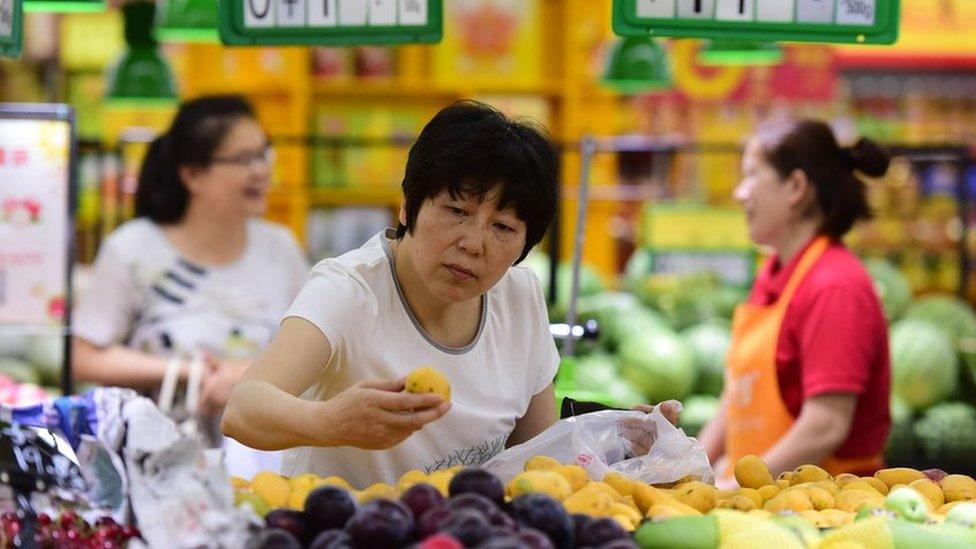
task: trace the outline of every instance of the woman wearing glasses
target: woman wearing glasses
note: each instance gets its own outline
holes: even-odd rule
[[[199,356],[205,361],[200,403],[215,416],[219,414],[250,359],[272,339],[281,317],[303,283],[309,267],[292,234],[285,228],[263,220],[272,167],[272,150],[249,104],[239,97],[202,97],[182,104],[169,130],[150,145],[140,171],[136,202],[137,218],[122,225],[103,242],[94,266],[91,286],[80,301],[74,321],[74,372],[79,380],[146,390],[158,389],[171,357],[184,359],[179,378],[186,380],[188,359]],[[228,453],[229,467],[239,474],[249,474],[233,463],[235,452]]]

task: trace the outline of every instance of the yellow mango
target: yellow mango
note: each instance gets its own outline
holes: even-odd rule
[[[899,468],[890,468],[877,471],[874,475],[874,477],[885,483],[890,489],[897,484],[902,484],[907,485],[916,480],[921,479],[926,477],[923,473],[914,469],[901,467]]]
[[[436,488],[447,498],[449,495],[449,485],[455,473],[449,469],[447,470],[440,470],[432,472],[427,478],[427,482]]]
[[[423,367],[412,370],[406,377],[405,382],[405,391],[412,393],[433,393],[438,395],[446,402],[451,400],[451,392],[450,385],[444,374],[433,368],[429,367]]]
[[[551,471],[532,470],[524,472],[511,479],[506,491],[507,495],[513,498],[529,493],[543,493],[559,501],[563,500],[573,494],[572,488],[567,480],[558,473]]]
[[[673,507],[663,504],[655,504],[645,514],[646,518],[657,521],[684,516],[688,516],[682,512]]]
[[[561,465],[557,460],[547,456],[534,456],[524,463],[524,471],[537,470],[550,470]]]
[[[292,490],[288,502],[288,508],[295,510],[303,510],[306,499],[312,488],[308,487],[299,487],[299,488]]]
[[[595,517],[606,517],[610,515],[614,504],[610,496],[602,491],[593,490],[585,491],[581,490],[563,500],[563,505],[567,512],[571,514],[583,514]]]
[[[909,487],[913,488],[923,495],[928,501],[930,505],[930,511],[934,511],[945,505],[945,498],[942,488],[932,480],[926,478],[916,480],[910,483]]]
[[[945,496],[945,501],[950,502],[969,500],[976,500],[976,480],[968,476],[959,474],[952,474],[947,476],[940,482]]]
[[[396,485],[396,489],[399,494],[401,494],[416,484],[426,483],[428,481],[428,477],[426,473],[420,470],[415,469],[405,472],[399,479]]]
[[[551,471],[561,475],[565,478],[570,485],[573,492],[580,490],[589,481],[587,473],[585,469],[578,465],[559,465],[554,468]]]
[[[272,509],[285,507],[288,503],[291,492],[291,487],[289,481],[276,473],[268,471],[261,471],[254,476],[250,483],[251,491],[261,497]]]
[[[634,508],[631,507],[622,503],[611,503],[611,516],[624,516],[631,520],[636,524],[640,523],[643,517],[641,513]]]
[[[798,513],[813,509],[813,505],[808,496],[799,490],[792,490],[783,492],[766,502],[762,508],[773,513],[780,513],[786,511],[792,511]]]
[[[230,476],[230,480],[232,488],[237,489],[249,489],[249,485],[250,485],[249,481],[241,477],[235,476]]]
[[[782,487],[781,481],[785,481],[787,486],[791,486],[799,482],[797,473],[794,471],[785,471],[779,475],[776,483]]]
[[[968,500],[957,500],[952,502],[946,503],[942,506],[937,509],[936,513],[942,515],[947,515],[950,510],[957,505],[961,504],[966,502]]]
[[[833,479],[834,484],[839,488],[843,488],[847,484],[854,481],[861,480],[861,477],[850,473],[842,473]]]
[[[882,495],[886,495],[889,491],[888,485],[883,482],[879,479],[875,477],[862,477],[862,480],[867,483],[873,487]]]
[[[787,479],[776,479],[775,484],[781,491],[787,489],[792,485],[791,480]],[[795,473],[789,471],[789,473],[793,474],[795,479]]]
[[[811,486],[804,489],[814,507],[815,510],[820,510],[832,508],[835,506],[835,499],[833,495],[821,488],[815,486]]]
[[[753,455],[747,455],[736,461],[733,472],[736,480],[741,487],[757,489],[763,486],[774,484],[774,482],[767,464],[760,457]]]
[[[318,475],[307,473],[298,475],[289,479],[289,483],[293,491],[301,489],[313,489],[319,479]]]
[[[676,490],[675,499],[692,507],[703,513],[706,513],[715,507],[717,489],[713,486],[696,481],[683,484]]]
[[[747,512],[748,515],[755,516],[761,518],[765,520],[771,519],[774,515],[770,512],[763,509],[755,509]]]
[[[763,497],[758,490],[750,488],[740,488],[735,491],[735,496],[742,496],[747,497],[753,501],[756,508],[762,508],[764,501]]]
[[[831,480],[832,478],[828,472],[817,465],[808,464],[797,467],[795,471],[797,475],[797,483],[817,482]]]
[[[397,499],[397,494],[396,490],[393,486],[383,483],[375,483],[357,494],[358,503],[363,504],[376,499]]]
[[[730,498],[721,500],[717,504],[717,508],[728,509],[732,509],[740,511],[752,511],[758,509],[754,500],[747,496],[741,495],[737,495]]]
[[[826,524],[825,528],[836,528],[853,523],[856,516],[856,513],[846,512],[836,509],[824,509],[819,511]]]
[[[619,492],[608,484],[604,483],[605,482],[590,481],[579,491],[588,491],[593,490],[605,493],[610,497],[613,502],[624,502],[626,497],[621,496]]]
[[[330,476],[323,479],[317,479],[314,485],[315,487],[324,486],[322,485],[336,486],[344,489],[348,491],[352,491],[353,489],[351,485],[347,481],[340,477],[336,476]]]
[[[758,489],[758,491],[764,503],[781,492],[780,486],[775,485],[770,485],[764,486]]]
[[[879,505],[883,505],[883,497],[874,490],[869,491],[857,490],[853,489],[849,490],[844,489],[837,495],[835,505],[838,510],[855,513],[865,504]]]
[[[605,484],[609,485],[615,489],[620,495],[624,497],[632,495],[635,482],[616,472],[611,472],[606,474],[602,480]]]
[[[611,519],[617,522],[624,530],[628,532],[632,532],[636,530],[637,526],[640,522],[639,520],[635,522],[627,516],[623,515],[612,515]]]
[[[820,482],[812,483],[811,487],[812,486],[826,491],[832,495],[836,495],[840,489],[833,481],[822,481]]]
[[[848,483],[842,488],[841,492],[846,491],[855,490],[869,492],[876,494],[880,496],[882,495],[874,485],[863,480],[859,480]]]
[[[819,511],[815,510],[810,510],[806,511],[801,511],[798,515],[803,518],[809,522],[814,526],[818,528],[827,528],[826,524],[826,520]]]

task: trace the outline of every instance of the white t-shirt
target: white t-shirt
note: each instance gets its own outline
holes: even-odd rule
[[[261,220],[248,221],[246,250],[238,261],[222,267],[202,267],[183,259],[156,224],[143,217],[123,224],[104,241],[94,264],[90,287],[81,298],[73,318],[73,334],[97,346],[121,344],[158,356],[190,356],[197,351],[205,350],[225,359],[247,359],[253,357],[273,339],[282,315],[302,285],[308,273],[307,264],[295,239],[286,228]]]
[[[273,339],[282,315],[302,285],[308,273],[308,265],[298,244],[287,228],[261,220],[248,221],[246,250],[238,261],[222,267],[202,267],[185,260],[166,238],[159,226],[147,219],[140,218],[123,224],[104,241],[94,264],[88,288],[73,313],[73,334],[99,347],[120,344],[154,355],[189,358],[198,351],[208,351],[223,359],[251,359]],[[225,462],[230,473],[248,478],[261,469],[277,470],[280,466],[280,452],[262,452],[248,448],[229,438],[224,440]]]
[[[452,388],[452,409],[443,417],[431,423],[392,449],[376,452],[349,447],[327,448],[300,447],[285,451],[283,474],[290,475],[311,472],[321,476],[339,475],[361,489],[375,482],[394,482],[409,469],[429,471],[460,465],[479,465],[502,450],[518,419],[524,415],[533,397],[552,383],[560,360],[549,331],[547,312],[540,284],[531,270],[514,266],[485,294],[479,328],[475,339],[461,350],[441,347],[426,334],[406,304],[393,271],[388,233],[377,235],[360,248],[337,258],[323,260],[315,268],[286,315],[300,317],[320,328],[334,350],[316,383],[301,396],[308,400],[326,400],[366,378],[400,379],[416,367],[431,365],[445,374]]]

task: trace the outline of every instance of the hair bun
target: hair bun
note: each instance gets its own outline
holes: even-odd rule
[[[871,139],[865,138],[861,138],[857,142],[848,152],[851,160],[851,164],[853,169],[857,170],[870,177],[880,177],[885,175],[891,162],[891,158],[887,151]]]

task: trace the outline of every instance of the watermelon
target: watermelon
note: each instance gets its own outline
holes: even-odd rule
[[[690,393],[694,385],[696,375],[693,351],[686,341],[677,334],[669,329],[658,327],[639,333],[631,333],[621,342],[618,353],[622,377],[640,388],[649,402],[655,403],[670,399],[682,399]]]
[[[875,291],[882,304],[886,320],[890,323],[900,318],[910,304],[912,296],[911,288],[907,279],[896,266],[886,260],[875,258],[871,258],[864,261],[864,265],[872,279]]]
[[[617,359],[612,355],[598,352],[579,358],[573,376],[573,384],[576,388],[594,390],[602,389],[612,382],[619,378]]]
[[[679,425],[685,432],[689,436],[695,437],[699,434],[701,430],[717,413],[720,407],[720,398],[710,395],[692,395],[683,401],[683,408],[680,416]]]
[[[885,450],[885,459],[887,464],[894,467],[899,466],[914,465],[917,445],[913,429],[912,410],[898,395],[891,395],[890,410],[892,424]]]
[[[650,253],[644,249],[635,249],[625,265],[624,278],[624,283],[626,288],[632,291],[638,291],[641,287],[644,281],[651,273],[652,262]]]
[[[971,405],[960,402],[951,402],[937,405],[925,411],[923,417],[914,424],[914,434],[923,453],[929,463],[941,465],[971,463],[976,453],[976,410]]]
[[[665,326],[664,320],[656,313],[642,305],[633,294],[622,292],[606,292],[581,298],[579,304],[579,316],[580,320],[589,319],[596,319],[599,327],[600,341],[608,351],[614,352],[625,337],[632,332],[643,332],[652,328]]]
[[[927,320],[943,330],[952,341],[966,369],[963,373],[966,378],[965,382],[972,392],[972,385],[976,383],[976,315],[968,303],[953,295],[944,294],[924,297],[916,301],[906,312],[905,318]]]
[[[724,383],[724,379],[727,356],[731,341],[731,331],[728,325],[717,321],[712,321],[693,326],[684,331],[682,335],[692,348],[697,376],[695,391],[704,394],[717,396],[721,394]]]
[[[956,390],[958,370],[957,357],[951,342],[944,332],[932,323],[922,320],[906,318],[895,323],[891,328],[890,338],[891,350],[892,384],[893,391],[912,409],[918,411],[939,403]]]

